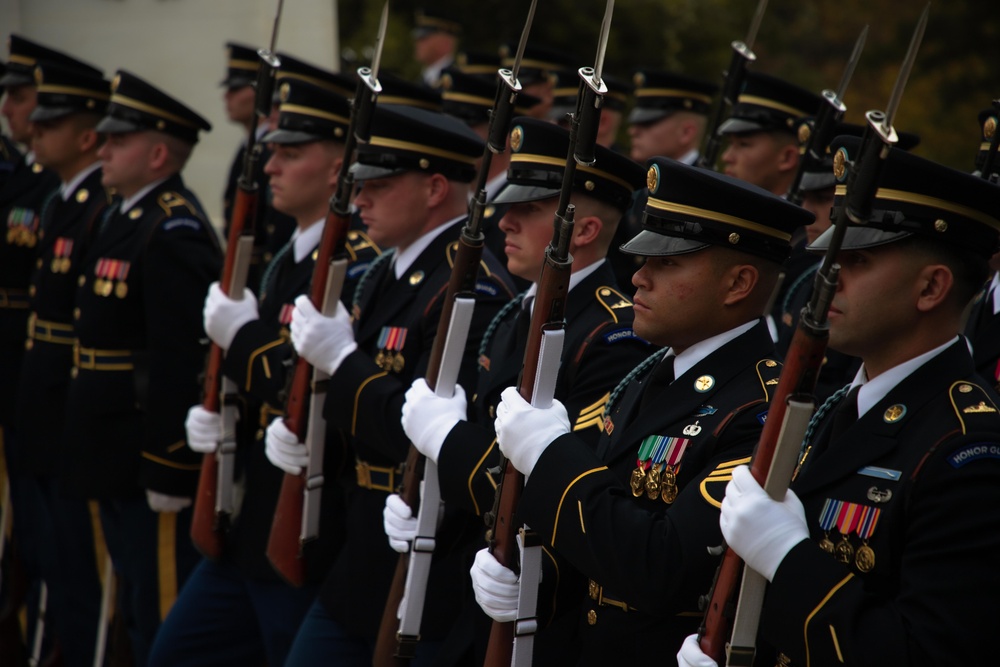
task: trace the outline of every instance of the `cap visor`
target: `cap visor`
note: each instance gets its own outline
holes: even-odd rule
[[[836,179],[832,172],[832,167],[830,172],[808,172],[803,175],[800,183],[800,187],[802,191],[810,192],[834,187],[836,183]]]
[[[764,125],[758,122],[754,121],[737,118],[729,118],[720,125],[717,132],[720,135],[746,133],[761,131],[767,129]]]
[[[84,111],[70,107],[48,107],[36,106],[29,116],[29,120],[33,122],[40,122],[58,119],[66,116],[78,111]]]
[[[498,194],[491,203],[496,204],[509,204],[548,199],[559,195],[560,191],[558,189],[546,188],[538,186],[521,185],[513,183],[508,183]]]
[[[660,120],[670,115],[671,110],[667,109],[645,108],[636,107],[630,112],[627,123],[632,124],[645,124]]]
[[[11,87],[30,84],[34,85],[35,80],[31,77],[14,72],[6,72],[0,79],[0,86]]]
[[[846,230],[840,250],[857,250],[870,248],[888,244],[911,236],[912,232],[891,232],[869,227],[850,227]],[[811,252],[822,253],[828,250],[836,227],[832,226],[824,232],[811,244],[806,249]]]
[[[620,247],[620,251],[626,254],[651,257],[676,255],[690,253],[706,247],[710,244],[699,241],[673,236],[669,236],[646,230],[644,230]]]
[[[98,133],[115,134],[121,134],[141,131],[145,129],[134,123],[110,116],[106,116],[100,121],[95,129]]]
[[[228,78],[219,83],[220,87],[223,87],[231,89],[237,89],[252,85],[255,80],[248,78]]]
[[[272,143],[286,145],[310,143],[320,140],[320,137],[308,133],[284,129],[277,129],[265,135],[261,140],[266,143]]]
[[[408,170],[402,169],[392,169],[384,167],[361,164],[357,162],[351,165],[350,170],[356,181],[370,180],[388,177],[403,173]]]

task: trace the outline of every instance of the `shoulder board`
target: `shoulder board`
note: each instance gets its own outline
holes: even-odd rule
[[[722,501],[725,496],[725,489],[732,477],[733,469],[740,465],[748,465],[751,460],[750,456],[720,463],[711,473],[701,481],[699,489],[704,500],[716,508],[721,508]]]
[[[598,301],[611,315],[615,322],[619,321],[618,313],[616,312],[625,309],[631,309],[633,304],[626,296],[617,290],[609,286],[600,286],[595,291],[595,295]]]
[[[449,267],[453,267],[456,256],[458,251],[459,241],[454,241],[447,246],[446,251],[446,256]],[[488,278],[492,276],[492,272],[486,261],[481,259],[479,263],[480,267],[480,276]]]
[[[370,251],[364,253],[366,256],[371,253],[376,256],[381,254],[381,250],[370,238],[366,233],[360,230],[348,230],[346,240],[346,248],[351,260],[356,260],[363,251]]]
[[[766,358],[757,362],[756,369],[764,394],[765,400],[770,401],[772,395],[778,384],[782,367],[781,363],[773,359]]]
[[[1000,424],[997,407],[990,396],[982,387],[967,381],[959,381],[952,384],[949,391],[951,403],[960,424],[963,433],[1000,430]]]
[[[200,211],[195,207],[182,196],[175,192],[164,192],[158,198],[157,203],[167,215],[175,215],[181,213],[178,209],[184,209],[195,217],[200,217]]]

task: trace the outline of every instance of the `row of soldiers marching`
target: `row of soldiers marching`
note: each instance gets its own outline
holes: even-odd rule
[[[979,117],[983,135],[974,173],[964,173],[908,153],[919,139],[892,126],[929,14],[921,17],[886,110],[868,112],[863,127],[843,123],[845,90],[864,43],[863,32],[838,90],[818,95],[757,71],[752,47],[763,4],[746,41],[736,41],[723,86],[651,69],[635,75],[631,105],[602,70],[614,3],[608,1],[593,65],[575,70],[530,37],[533,2],[518,47],[484,69],[464,61],[443,70],[436,91],[379,71],[389,6],[384,10],[371,64],[346,75],[274,51],[278,18],[269,50],[229,43],[225,95],[230,118],[246,129],[225,196],[225,245],[180,175],[208,121],[178,99],[127,70],[106,74],[72,56],[12,34],[1,83],[11,137],[2,137],[0,272],[1,411],[4,454],[2,664],[125,665],[607,665],[651,659],[691,665],[986,664],[1000,586],[1000,449],[998,241],[997,103]],[[418,36],[459,31],[449,16],[421,13]],[[616,151],[606,118],[628,123],[632,158]]]

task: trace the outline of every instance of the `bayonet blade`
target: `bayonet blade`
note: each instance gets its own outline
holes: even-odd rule
[[[524,26],[515,57],[513,65],[511,69],[512,73],[512,77],[515,82],[517,81],[520,67],[527,41],[533,21],[537,4],[537,0],[532,0],[526,22]]]
[[[388,0],[386,0],[383,9],[380,20],[379,29],[374,51],[371,68],[371,77],[372,81],[377,81],[380,66],[380,62],[384,45],[387,29],[389,4]]]
[[[857,39],[851,56],[843,74],[839,85],[836,90],[837,100],[842,100],[859,60],[864,47],[869,29],[869,25],[866,25]]]
[[[602,80],[603,67],[614,6],[614,0],[608,0],[605,13],[602,22],[600,38],[598,44],[597,55],[595,60],[594,73],[594,80],[599,86]]]
[[[273,25],[269,52],[273,54],[275,51],[280,19],[282,12],[284,0],[279,0]]]
[[[930,4],[928,3],[921,16],[910,42],[909,48],[899,73],[885,112],[885,119],[882,127],[887,130],[891,129],[895,114],[901,100],[903,91],[913,66],[928,20]]]
[[[751,52],[755,41],[767,6],[768,0],[759,0],[755,13],[752,19],[750,27],[748,31],[746,40],[743,42]]]

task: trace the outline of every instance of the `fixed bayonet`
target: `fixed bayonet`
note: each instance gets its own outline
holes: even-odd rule
[[[905,58],[900,70],[894,87],[885,111],[883,123],[883,129],[893,134],[893,142],[895,142],[894,132],[892,128],[893,121],[918,52],[926,27],[929,15],[930,4],[928,4],[922,13],[914,32]]]
[[[537,0],[532,0],[528,15],[524,26],[515,56],[513,65],[511,69],[511,77],[515,83],[517,81],[518,75],[527,41],[533,21],[537,5]]]
[[[757,7],[748,30],[747,37],[744,43],[748,50],[752,50],[754,44],[767,6],[768,0],[759,0]]]
[[[603,68],[614,6],[614,0],[608,0],[601,27],[601,32],[598,44],[594,68],[594,77],[595,81],[599,86],[602,82]]]
[[[867,39],[869,28],[866,24],[861,33],[857,39],[852,54],[844,71],[839,85],[836,90],[837,99],[842,99],[853,75]]]

